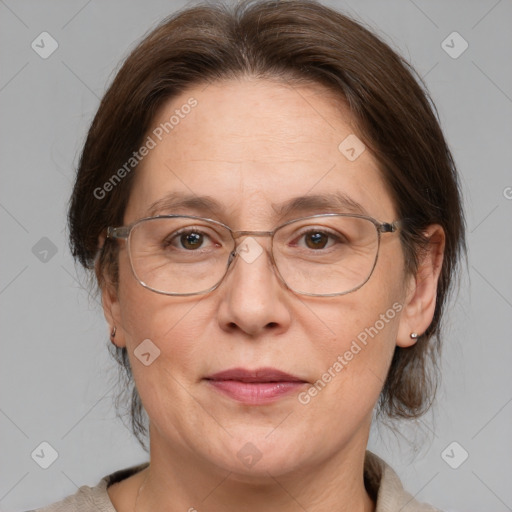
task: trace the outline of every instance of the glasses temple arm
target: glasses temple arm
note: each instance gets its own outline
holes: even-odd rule
[[[120,239],[127,239],[129,235],[130,231],[130,229],[131,228],[122,226],[123,227],[108,227],[107,230],[107,238]]]

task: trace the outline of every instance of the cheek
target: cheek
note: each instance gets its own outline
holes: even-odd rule
[[[135,383],[143,404],[152,421],[159,425],[180,425],[180,416],[194,417],[198,412],[190,406],[188,391],[198,379],[198,363],[204,350],[200,333],[203,327],[202,322],[195,312],[195,302],[154,293],[144,288],[128,273],[124,275],[120,272],[120,297],[122,321],[128,353]]]
[[[160,367],[172,369],[173,373],[190,376],[196,374],[193,370],[203,349],[201,334],[204,330],[207,319],[197,314],[198,299],[194,297],[173,297],[155,293],[143,287],[133,276],[128,261],[121,261],[119,276],[120,281],[119,294],[121,320],[125,336],[126,346],[132,362],[132,367],[135,375],[139,367],[145,368],[145,376],[150,375]],[[155,364],[146,367],[134,358],[140,353],[143,347],[148,348],[151,355],[149,361],[156,355]]]
[[[387,322],[381,319],[375,308],[358,301],[349,307],[345,304],[337,313],[336,325],[336,335],[316,345],[316,353],[319,364],[315,366],[317,371],[312,385],[299,395],[300,413],[304,421],[309,427],[308,434],[322,438],[328,433],[332,442],[338,442],[342,446],[353,433],[369,427],[374,409],[384,384],[394,350],[397,328],[396,313],[392,302],[382,309],[384,316],[388,311]]]
[[[324,367],[328,373],[343,373],[348,381],[364,380],[368,375],[368,370],[378,378],[383,379],[387,371],[394,350],[398,328],[398,322],[402,306],[400,302],[391,298],[387,298],[376,304],[360,302],[349,304],[344,304],[337,313],[330,314],[330,318],[337,319],[335,323],[330,322],[336,334],[316,345],[323,356]]]
[[[402,263],[401,254],[392,253],[389,258],[382,257],[369,281],[361,288],[355,292],[341,297],[321,310],[317,309],[317,316],[323,319],[329,328],[329,337],[319,338],[314,342],[319,359],[322,363],[323,373],[319,374],[316,388],[323,393],[323,386],[329,387],[331,399],[338,401],[342,396],[345,403],[355,407],[365,407],[376,401],[384,384],[395,349],[400,317],[404,301]],[[303,327],[312,332],[308,327]]]
[[[126,328],[126,344],[132,354],[140,343],[148,339],[157,347],[160,352],[159,357],[161,361],[166,360],[174,367],[180,366],[192,367],[193,361],[200,349],[200,336],[202,323],[193,312],[194,304],[172,303],[173,299],[146,297],[142,300],[137,300],[136,294],[132,294],[129,300],[123,304],[123,324]]]
[[[354,433],[369,428],[374,408],[383,387],[393,354],[401,305],[392,301],[390,297],[382,297],[380,301],[370,300],[370,295],[355,293],[353,297],[345,296],[344,301],[335,308],[329,308],[329,327],[335,334],[325,338],[310,338],[311,345],[314,349],[314,354],[310,359],[319,364],[314,364],[315,370],[312,380],[312,385],[298,396],[300,418],[308,427],[308,436],[330,439],[329,446],[325,445],[322,449],[328,450],[332,449],[331,443],[338,443],[342,447]]]

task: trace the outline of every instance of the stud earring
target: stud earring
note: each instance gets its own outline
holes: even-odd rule
[[[418,334],[415,332],[411,332],[410,334],[410,338],[415,340],[416,339],[418,338]]]
[[[116,327],[114,326],[111,332],[110,337],[112,343],[114,343],[114,339],[116,334]]]

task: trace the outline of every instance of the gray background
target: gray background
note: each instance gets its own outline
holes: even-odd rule
[[[175,1],[149,0],[129,2],[118,0],[28,1],[0,0],[0,153],[1,157],[0,216],[2,239],[0,250],[1,393],[0,402],[0,508],[5,511],[22,511],[49,503],[75,492],[79,485],[95,485],[104,474],[148,459],[121,421],[116,418],[112,400],[117,372],[107,353],[107,328],[96,298],[84,290],[84,277],[74,265],[67,248],[65,222],[66,207],[80,148],[90,121],[119,62],[154,23],[186,3]],[[429,86],[462,176],[468,222],[469,260],[457,301],[448,312],[442,368],[444,376],[437,406],[428,416],[395,434],[381,427],[373,430],[370,447],[393,465],[412,494],[448,511],[512,511],[512,435],[511,319],[512,315],[512,231],[510,225],[512,205],[512,68],[512,4],[511,0],[453,1],[340,1],[325,2],[364,21],[414,64]],[[42,59],[30,46],[42,31],[48,31],[60,46],[48,59]],[[58,452],[59,457],[48,469],[42,469],[30,455],[45,440]],[[440,45],[455,30],[470,44],[463,54],[453,59]],[[451,468],[463,459],[464,449],[470,457],[456,469]],[[462,40],[454,40],[452,52],[461,48]]]

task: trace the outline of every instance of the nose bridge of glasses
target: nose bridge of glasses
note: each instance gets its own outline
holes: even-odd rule
[[[271,242],[274,232],[272,231],[232,231],[232,237],[236,245],[230,255],[228,266],[237,255],[247,263],[251,264],[263,254],[265,251],[270,259],[270,263],[273,267],[275,265],[272,253],[272,247]],[[263,244],[262,238],[270,238],[269,245]],[[260,238],[260,241],[259,241],[254,238]]]
[[[247,243],[248,239],[255,238],[253,237],[268,238],[266,237],[272,238],[274,233],[273,231],[232,231],[232,236],[236,247],[233,252],[239,252],[244,249],[241,248],[248,245]],[[254,242],[263,248],[263,244],[254,240],[253,245]]]
[[[256,236],[263,237],[272,237],[274,232],[270,231],[234,231],[233,230],[232,235],[235,240],[242,237],[252,236],[252,237]]]

